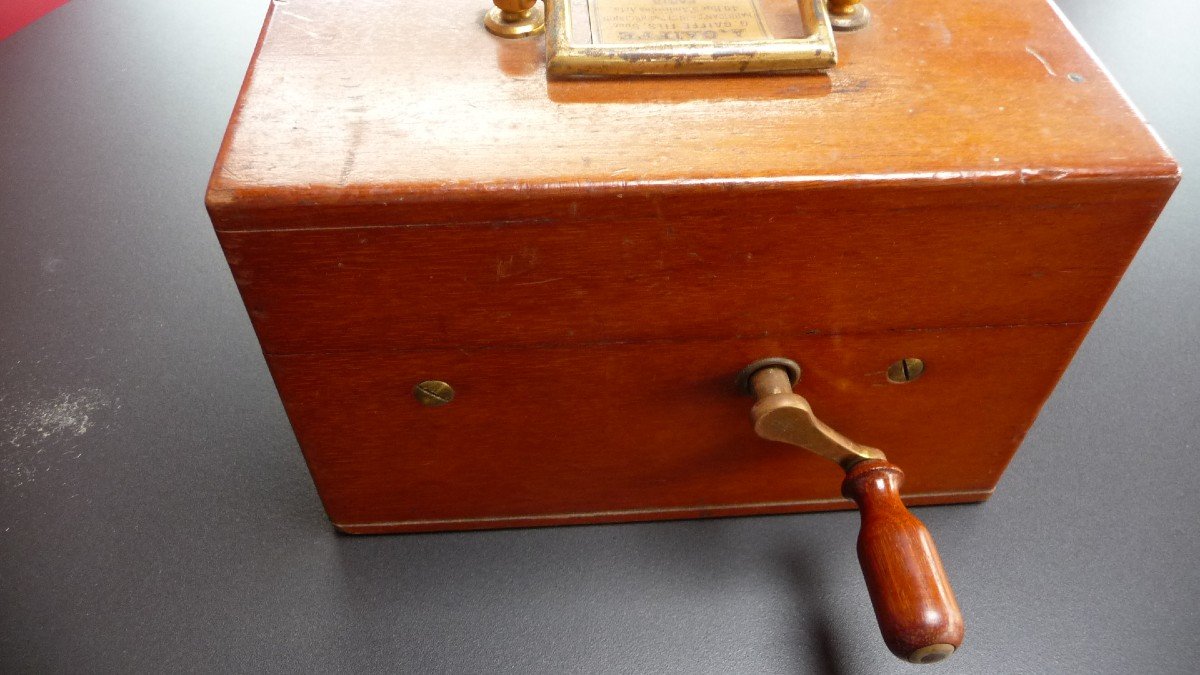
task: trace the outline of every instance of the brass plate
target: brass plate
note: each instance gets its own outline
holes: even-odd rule
[[[746,34],[742,39],[729,41],[702,39],[644,40],[636,37],[630,42],[596,42],[580,44],[573,41],[572,0],[545,0],[546,10],[547,76],[553,78],[621,77],[635,75],[700,75],[746,73],[788,73],[826,70],[836,65],[837,53],[825,0],[796,0],[803,29],[799,38],[767,38],[760,14],[754,9],[755,21],[747,24],[757,26],[759,37]],[[604,15],[613,13],[602,6],[611,0],[599,0],[601,4],[597,29],[608,36]],[[729,7],[746,7],[745,0],[725,0]],[[630,7],[631,0],[619,0],[613,7]],[[645,32],[646,25],[635,22],[630,24]],[[668,31],[675,24],[667,22]],[[682,26],[680,30],[697,30]],[[745,12],[734,12],[743,17]]]
[[[594,43],[619,44],[658,42],[685,42],[692,41],[731,42],[769,38],[756,0],[588,0],[592,39]]]

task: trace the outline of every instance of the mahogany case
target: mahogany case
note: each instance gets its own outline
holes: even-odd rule
[[[802,364],[801,392],[825,422],[857,441],[883,449],[906,473],[905,496],[910,505],[985,500],[1179,180],[1175,162],[1051,4],[1043,0],[871,1],[872,25],[838,37],[840,63],[827,74],[548,82],[541,39],[505,41],[486,33],[480,21],[487,0],[413,0],[365,5],[325,0],[292,0],[272,6],[207,191],[208,210],[326,510],[336,527],[347,532],[436,530],[788,512],[853,507],[839,492],[841,469],[815,455],[757,439],[749,421],[750,400],[733,385],[739,369],[758,358],[783,355]],[[456,393],[448,405],[424,407],[412,392],[425,379],[446,381]],[[907,356],[924,361],[924,375],[903,385],[888,381],[888,365]]]

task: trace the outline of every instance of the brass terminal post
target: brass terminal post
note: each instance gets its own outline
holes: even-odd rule
[[[536,0],[493,0],[494,6],[485,15],[484,23],[489,32],[503,38],[514,39],[539,35],[545,31],[545,14],[543,5]]]
[[[866,7],[860,4],[860,0],[828,0],[828,6],[831,24],[835,30],[847,32],[858,30],[865,27],[869,23],[870,14]]]

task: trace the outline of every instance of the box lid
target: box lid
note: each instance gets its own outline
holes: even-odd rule
[[[827,74],[562,82],[545,79],[543,38],[509,41],[489,35],[480,22],[487,0],[417,0],[368,4],[319,0],[290,0],[273,5],[211,181],[208,202],[218,229],[249,228],[246,210],[257,211],[253,227],[271,226],[271,208],[326,205],[339,207],[288,213],[286,226],[345,224],[345,209],[388,204],[383,220],[393,223],[434,223],[460,219],[471,202],[486,208],[478,217],[492,219],[577,215],[588,203],[563,200],[564,195],[605,202],[653,185],[671,193],[855,183],[999,183],[1174,176],[1178,170],[1162,145],[1052,5],[1043,0],[973,1],[930,3],[872,0],[873,24],[863,32],[837,35],[841,62]],[[538,197],[551,195],[556,204],[537,207]]]

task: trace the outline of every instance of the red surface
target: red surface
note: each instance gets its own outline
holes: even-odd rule
[[[32,22],[67,2],[67,0],[3,0],[0,4],[0,40],[4,40]]]

